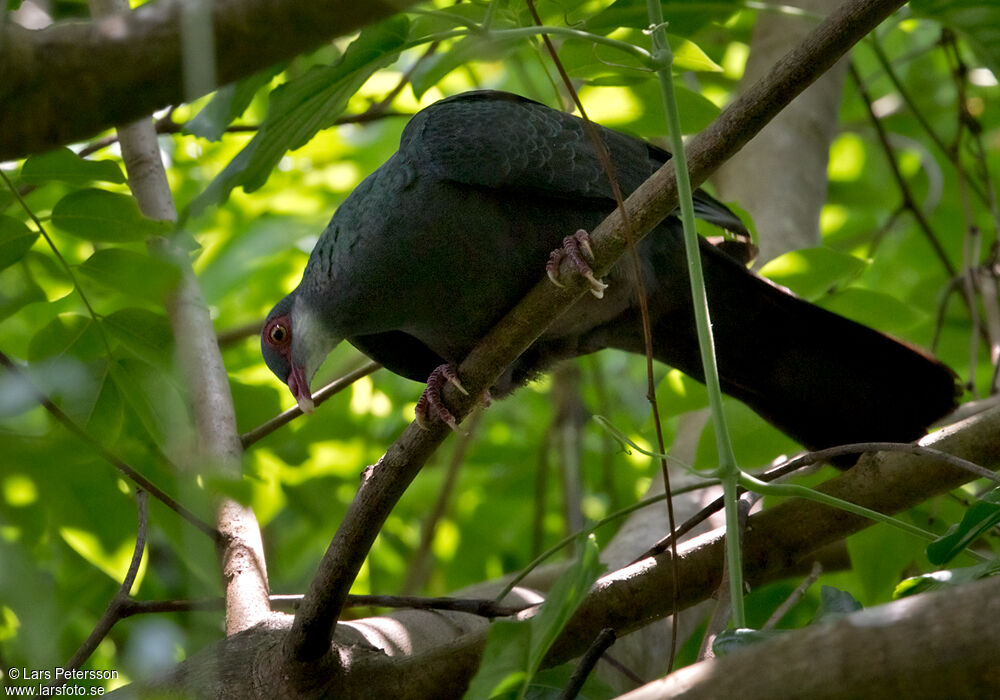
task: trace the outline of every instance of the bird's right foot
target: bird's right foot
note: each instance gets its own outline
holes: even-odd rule
[[[590,292],[598,299],[603,298],[604,291],[608,285],[604,282],[596,278],[590,265],[594,260],[594,255],[590,243],[590,237],[586,230],[580,229],[574,234],[563,239],[562,247],[553,250],[546,266],[546,271],[549,278],[556,286],[565,287],[559,279],[561,263],[567,258],[588,281]]]

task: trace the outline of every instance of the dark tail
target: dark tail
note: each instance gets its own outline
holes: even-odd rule
[[[912,441],[922,436],[931,424],[955,408],[957,393],[953,371],[925,353],[874,330],[810,304],[747,271],[744,267],[702,240],[702,256],[722,390],[741,400],[778,428],[810,449],[867,441]],[[690,304],[687,271],[678,255],[678,246],[661,239],[651,256],[656,277],[649,294],[655,358],[699,379],[703,377]],[[611,342],[628,350],[642,350]]]

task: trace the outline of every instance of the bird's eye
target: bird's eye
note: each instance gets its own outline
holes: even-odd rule
[[[277,322],[272,325],[267,331],[267,336],[270,342],[276,346],[281,346],[288,342],[290,338],[290,332],[284,324]]]

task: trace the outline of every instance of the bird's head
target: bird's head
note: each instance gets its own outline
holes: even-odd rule
[[[261,333],[261,347],[265,363],[277,377],[287,384],[302,411],[310,414],[314,410],[310,382],[325,358],[336,342],[311,312],[296,292],[292,292],[278,303],[269,313]]]

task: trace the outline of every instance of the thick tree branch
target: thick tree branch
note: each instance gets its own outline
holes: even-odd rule
[[[284,650],[290,664],[303,672],[307,681],[309,664],[329,654],[333,627],[350,588],[385,518],[422,466],[448,433],[448,427],[436,422],[426,431],[411,424],[374,467],[367,469],[364,482],[329,547],[299,611]],[[692,185],[702,184],[714,169],[735,153],[800,92],[822,74],[880,22],[902,4],[902,0],[849,0],[776,65],[774,70],[729,107],[708,128],[691,141],[688,153]],[[523,352],[558,315],[586,292],[585,280],[567,267],[564,279],[579,281],[564,288],[553,287],[546,277],[478,344],[458,369],[463,383],[477,397],[494,383],[504,368]],[[647,233],[678,205],[672,162],[668,162],[627,199],[624,206],[637,236]],[[621,215],[616,210],[593,233],[596,273],[602,276],[626,249],[627,236]],[[476,400],[446,388],[446,399],[458,415],[465,415]]]
[[[1000,616],[1000,577],[994,577],[956,590],[923,594],[859,612],[834,621],[814,625],[750,647],[728,656],[690,666],[626,695],[620,700],[690,700],[738,697],[744,700],[775,698],[820,700],[850,698],[975,698],[996,697],[1000,689],[1000,672],[996,663],[996,649],[1000,641],[1000,627],[982,623]]]
[[[0,161],[14,159],[87,138],[107,128],[132,121],[153,111],[202,96],[198,94],[183,94],[181,16],[184,0],[162,0],[144,5],[132,13],[82,22],[67,22],[34,32],[8,22],[0,27]],[[211,0],[218,85],[230,83],[273,64],[318,47],[322,43],[390,15],[412,4],[416,0],[374,0],[362,3],[349,0]]]

